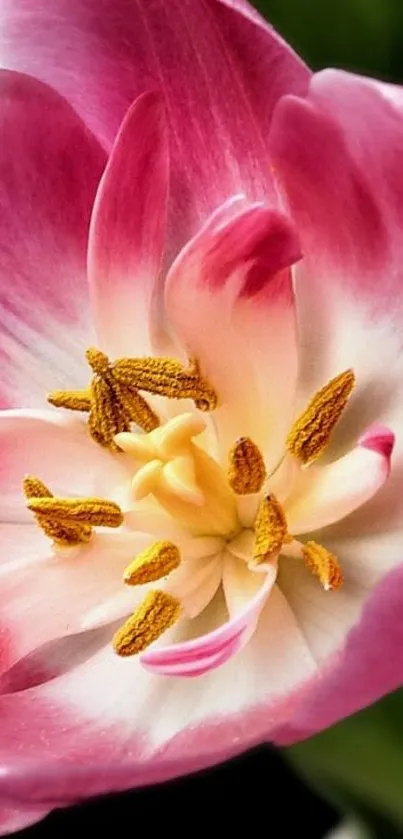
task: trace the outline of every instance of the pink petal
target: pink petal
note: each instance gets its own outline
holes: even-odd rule
[[[20,74],[2,71],[0,75],[0,320],[1,404],[43,404],[47,389],[80,384],[86,374],[82,355],[90,339],[89,305],[86,281],[86,250],[90,213],[96,188],[104,163],[104,153],[67,103],[45,85]]]
[[[397,431],[401,424],[401,405],[399,397],[403,370],[400,336],[403,322],[401,225],[403,184],[400,162],[403,143],[403,94],[400,88],[336,71],[323,71],[313,78],[306,101],[287,96],[278,106],[271,131],[270,145],[279,182],[300,233],[305,259],[295,270],[297,303],[301,341],[301,400],[305,400],[334,375],[349,367],[354,368],[358,384],[351,406],[340,426],[340,435],[351,444],[366,425],[378,420]]]
[[[40,806],[26,807],[22,806],[20,802],[11,801],[9,802],[3,802],[0,806],[0,829],[1,835],[12,833],[19,831],[43,819],[49,813],[49,808],[44,808]]]
[[[150,93],[138,98],[127,114],[118,135],[98,191],[92,220],[89,247],[89,274],[92,291],[95,319],[100,345],[114,357],[152,354],[153,333],[157,326],[157,282],[160,271],[165,228],[168,181],[168,152],[164,108],[160,97]]]
[[[286,504],[289,531],[297,535],[316,530],[343,519],[372,498],[380,489],[389,475],[391,466],[391,457],[394,444],[394,435],[387,427],[373,426],[359,439],[357,447],[339,459],[327,465],[314,466],[300,472],[295,489]]]
[[[228,449],[240,435],[249,436],[267,452],[269,464],[275,463],[281,451],[285,435],[291,420],[297,369],[297,352],[294,305],[289,266],[300,257],[298,240],[293,229],[284,216],[262,204],[248,204],[241,196],[228,202],[214,214],[198,234],[179,255],[168,276],[166,286],[166,301],[167,313],[186,352],[197,359],[204,374],[217,391],[218,407],[212,415],[218,428],[225,457]]]
[[[230,195],[245,189],[254,197],[273,193],[266,139],[273,109],[279,97],[287,92],[305,93],[310,74],[304,64],[249,5],[215,0],[140,0],[128,6],[127,0],[55,0],[50,4],[35,0],[27,6],[25,0],[3,0],[0,19],[1,58],[7,66],[35,74],[51,84],[71,102],[106,148],[110,148],[126,112],[134,99],[145,90],[158,89],[165,95],[169,118],[173,161],[172,206],[170,238],[175,247],[183,244],[201,220]]]
[[[267,733],[289,717],[295,702],[291,692],[314,672],[315,665],[281,592],[274,588],[252,640],[232,659],[219,668],[196,679],[166,679],[150,674],[135,659],[121,660],[109,647],[67,674],[35,688],[0,698],[0,759],[4,770],[0,774],[0,795],[17,795],[27,801],[68,803],[87,795],[150,783],[187,773],[221,761],[266,738]],[[26,725],[27,713],[36,724]]]

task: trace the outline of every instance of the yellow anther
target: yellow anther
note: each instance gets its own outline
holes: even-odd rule
[[[23,491],[26,499],[35,498],[40,498],[53,497],[52,494],[48,488],[41,480],[34,476],[28,475],[23,479]]]
[[[325,548],[313,541],[309,541],[302,546],[302,552],[306,565],[319,580],[325,590],[332,590],[337,591],[341,586],[343,582],[343,574],[342,569],[336,557]]]
[[[108,357],[101,351],[93,347],[91,347],[85,352],[86,358],[94,373],[102,377],[107,376],[111,370],[111,366]]]
[[[114,502],[98,498],[86,498],[80,499],[54,497],[48,488],[38,478],[28,475],[24,480],[23,487],[28,509],[33,512],[38,523],[47,536],[60,546],[71,546],[88,542],[91,536],[93,526],[118,527],[123,523],[123,514],[119,506]]]
[[[229,483],[234,492],[239,495],[246,495],[256,493],[260,491],[266,477],[266,470],[262,454],[256,444],[249,437],[241,437],[237,441],[229,453],[229,460],[228,477]]]
[[[113,646],[117,654],[124,657],[139,654],[155,641],[170,627],[179,619],[181,611],[181,605],[178,599],[162,591],[150,591],[133,614],[115,634],[113,640]]]
[[[171,358],[147,357],[143,358],[127,358],[119,359],[113,366],[114,375],[117,381],[129,388],[135,387],[153,394],[164,396],[173,399],[189,398],[193,400],[198,408],[203,411],[213,410],[217,404],[217,396],[210,384],[203,378],[196,360],[190,360],[188,368],[184,368],[178,360]]]
[[[355,376],[352,370],[346,370],[327,383],[313,398],[306,409],[294,423],[287,439],[287,448],[290,453],[298,458],[305,464],[315,459],[324,451],[328,444],[332,433],[346,406],[355,384]]]
[[[49,519],[63,522],[85,524],[93,526],[118,527],[123,523],[123,514],[119,506],[114,502],[97,498],[68,498],[29,498],[26,507],[36,514],[42,515]]]
[[[156,581],[166,576],[179,566],[180,562],[180,552],[176,545],[169,541],[159,541],[154,544],[140,553],[136,559],[128,566],[124,573],[124,582],[129,585],[138,585]]]
[[[53,542],[59,546],[73,546],[88,542],[92,533],[92,527],[85,524],[72,524],[60,521],[42,514],[39,512],[35,512],[35,518],[38,524],[44,532]],[[36,500],[52,500],[53,496],[47,486],[35,476],[26,476],[23,481],[23,490],[29,508]]]
[[[260,504],[256,518],[254,527],[255,531],[254,546],[254,560],[257,565],[265,561],[269,561],[277,556],[284,542],[289,541],[286,518],[282,508],[275,496],[271,494],[264,498]]]
[[[54,406],[71,410],[87,412],[91,411],[91,391],[89,390],[53,391],[48,394],[47,401]]]

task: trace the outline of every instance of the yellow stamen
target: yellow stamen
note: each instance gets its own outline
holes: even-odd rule
[[[34,476],[28,475],[23,479],[23,488],[24,494],[26,499],[33,498],[39,498],[52,497],[52,494],[48,488],[41,480]]]
[[[131,656],[140,653],[156,640],[170,627],[178,620],[181,610],[181,605],[178,599],[162,591],[150,591],[133,614],[115,634],[113,640],[113,646],[117,654],[121,656]]]
[[[86,390],[54,391],[48,394],[47,401],[54,406],[57,407],[78,411],[89,412],[91,409],[91,391],[87,388]]]
[[[327,383],[313,398],[306,409],[295,422],[287,438],[287,447],[289,452],[298,458],[305,464],[315,459],[324,451],[328,444],[332,433],[346,406],[355,384],[355,376],[352,370],[346,370]]]
[[[191,359],[187,370],[178,360],[171,358],[147,357],[143,358],[124,358],[117,360],[113,366],[114,376],[118,382],[130,388],[134,387],[158,395],[174,399],[188,398],[193,400],[198,408],[203,411],[213,410],[217,404],[217,396],[210,384],[202,377],[196,360]]]
[[[124,573],[124,582],[129,585],[135,585],[144,584],[158,580],[162,578],[178,567],[180,563],[180,553],[176,545],[169,541],[158,541],[153,545],[141,552],[137,558],[128,566]]]
[[[248,437],[241,437],[237,441],[229,453],[229,460],[228,477],[229,483],[234,492],[239,495],[246,495],[256,493],[260,491],[266,477],[266,471],[264,461],[261,452],[254,442]]]
[[[88,542],[92,533],[92,527],[84,524],[71,524],[63,522],[47,517],[40,513],[35,513],[35,518],[38,524],[44,532],[53,542],[59,546],[74,546]],[[28,508],[34,500],[43,499],[53,499],[53,495],[44,483],[34,476],[26,476],[23,481],[23,489]]]
[[[54,541],[58,546],[72,546],[88,542],[91,536],[93,526],[119,527],[123,522],[123,514],[118,505],[111,501],[97,498],[90,498],[78,499],[54,497],[44,483],[34,476],[27,476],[23,482],[23,488],[29,510],[34,513],[37,522],[46,535]]]
[[[123,514],[119,506],[111,501],[95,498],[69,498],[48,497],[44,498],[29,498],[26,507],[36,514],[42,515],[49,520],[54,520],[67,523],[76,523],[94,526],[119,527],[123,522]]]
[[[302,552],[306,565],[319,580],[325,590],[332,590],[337,591],[341,586],[343,582],[343,574],[342,569],[336,557],[325,548],[314,541],[309,541],[302,546]]]
[[[255,530],[254,549],[254,560],[257,565],[276,557],[285,541],[289,541],[286,518],[283,509],[273,494],[263,499],[259,507],[254,526]]]

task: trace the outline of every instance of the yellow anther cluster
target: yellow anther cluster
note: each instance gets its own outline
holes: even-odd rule
[[[201,375],[197,362],[192,360],[186,369],[177,359],[165,358],[122,358],[111,364],[106,355],[95,348],[90,348],[85,355],[94,373],[89,388],[84,390],[55,391],[49,394],[48,400],[52,405],[72,410],[89,412],[89,431],[94,440],[101,445],[114,451],[120,451],[114,437],[119,433],[129,431],[133,423],[147,433],[160,426],[160,419],[139,391],[145,391],[151,394],[177,399],[188,398],[193,399],[198,409],[206,411],[215,409],[217,400],[215,392]]]

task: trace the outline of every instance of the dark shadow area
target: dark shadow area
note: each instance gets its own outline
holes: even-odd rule
[[[54,812],[42,822],[14,836],[24,839],[43,839],[90,835],[115,836],[123,829],[129,836],[142,834],[145,828],[150,836],[158,835],[160,830],[167,834],[183,837],[206,830],[208,839],[215,837],[222,828],[226,832],[234,828],[247,829],[250,837],[255,830],[274,839],[290,839],[302,830],[311,839],[322,837],[337,823],[337,813],[315,795],[294,773],[279,754],[265,746],[222,766],[190,777],[157,786],[102,798],[66,810]]]

